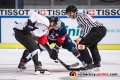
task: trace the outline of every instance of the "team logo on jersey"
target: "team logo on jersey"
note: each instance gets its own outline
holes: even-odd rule
[[[75,71],[71,71],[73,72],[70,72],[69,76],[71,76],[69,77],[73,79],[76,78],[77,75]]]
[[[46,14],[46,10],[45,9],[41,9],[40,11],[40,15],[45,16]]]

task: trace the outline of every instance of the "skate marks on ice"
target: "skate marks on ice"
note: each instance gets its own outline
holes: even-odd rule
[[[0,74],[9,74],[16,73],[17,72],[17,68],[15,67],[16,68],[11,67],[7,68],[1,68],[0,66]],[[71,72],[65,69],[49,69],[50,72],[54,73],[67,72]],[[34,72],[34,69],[27,69],[23,70],[18,72],[18,73],[21,72]]]
[[[16,72],[16,69],[10,67],[10,68],[5,69],[7,68],[1,68],[0,71],[0,79],[4,79],[2,80],[6,79],[6,80],[10,79],[13,80],[11,79],[16,80],[29,80],[27,79],[32,80],[41,80],[39,79],[44,80],[70,80],[69,76],[69,72],[64,69],[61,69],[61,71],[59,70],[54,69],[50,70],[51,72],[51,74],[49,75],[39,74],[41,75],[36,75],[34,74],[34,70],[29,69],[22,72]],[[76,78],[75,80],[77,80]]]
[[[16,80],[14,79],[19,80],[29,80],[27,79],[32,80],[120,80],[120,77],[108,77],[110,76],[106,77],[83,77],[81,76],[74,79],[71,79],[69,76],[69,72],[63,70],[66,70],[61,64],[57,63],[57,64],[53,62],[53,61],[49,59],[49,55],[46,59],[46,56],[49,54],[45,53],[41,55],[43,60],[43,62],[45,66],[45,68],[46,68],[52,71],[50,75],[34,75],[34,68],[32,60],[27,66],[27,69],[23,72],[17,73],[17,68],[19,60],[22,54],[21,53],[25,50],[18,50],[14,49],[16,50],[0,50],[1,54],[0,55],[0,79],[1,79],[5,80],[4,79],[8,80],[11,79]],[[100,54],[101,52],[102,60],[101,65],[100,72],[113,73],[120,73],[120,51],[113,51],[115,52],[111,51],[101,51]],[[61,51],[60,55],[61,59],[67,63],[72,63],[72,61],[75,62],[78,60],[74,60],[75,59],[71,53],[65,52],[66,51]],[[67,60],[66,61],[66,56],[68,56],[68,54],[70,59],[74,58],[73,60]],[[64,71],[60,72],[59,69]],[[56,71],[56,67],[57,69],[58,71]],[[7,57],[5,56],[8,55]],[[109,54],[109,58],[108,56]],[[64,54],[65,53],[67,54]]]
[[[31,70],[31,69],[26,70],[21,72],[17,72],[17,69],[13,68],[10,67],[10,68],[0,68],[0,79],[3,79],[3,80],[6,79],[7,80],[7,79],[11,79],[11,80],[14,79],[14,80],[28,80],[29,79],[29,80],[39,80],[40,78],[42,78],[42,80],[44,80],[44,78],[49,77],[51,79],[50,76],[53,76],[54,77],[54,74],[59,74],[55,72],[55,73],[54,72],[49,75],[44,75],[44,74],[36,75],[34,74],[34,70]],[[46,80],[48,80],[46,79]],[[61,74],[61,73],[60,74]],[[39,78],[39,79],[38,79]]]
[[[47,79],[52,80],[97,80],[95,79],[100,80],[107,80],[105,79],[109,80],[107,79],[111,80],[115,80],[113,79],[118,80],[120,80],[120,76],[119,78],[117,77],[108,77],[110,76],[106,77],[95,77],[89,76],[91,77],[87,76],[81,76],[74,78],[76,79],[72,79],[69,77],[69,73],[71,72],[64,70],[66,69],[50,69],[51,73],[50,75],[43,75],[45,74],[41,75],[43,74],[39,75],[35,75],[34,73],[34,69],[32,68],[33,69],[29,69],[29,68],[22,72],[17,72],[16,70],[18,69],[15,67],[10,67],[10,65],[8,69],[8,67],[6,68],[1,68],[0,66],[0,79],[4,79],[2,80],[6,79],[10,78],[8,79],[21,80],[28,80],[29,77],[29,80],[40,80],[38,79],[45,80],[49,80]],[[107,70],[105,71],[106,68],[104,66],[102,67],[100,72],[104,72],[108,73],[112,72],[111,68],[112,66]]]
[[[110,62],[101,62],[101,65],[119,65],[120,67],[120,63]]]

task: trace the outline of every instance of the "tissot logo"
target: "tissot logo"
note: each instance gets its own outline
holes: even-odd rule
[[[50,16],[55,15],[53,16],[65,15],[65,10],[61,9],[41,9],[39,10],[35,10],[35,12],[39,13],[41,15],[45,16],[46,15],[47,16],[52,15]]]
[[[120,9],[89,9],[87,10],[83,10],[83,14],[84,13],[88,14],[92,16],[99,15],[103,16],[114,15],[120,15]]]

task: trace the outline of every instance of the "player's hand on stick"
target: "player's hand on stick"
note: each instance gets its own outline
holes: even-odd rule
[[[59,50],[58,52],[54,47],[51,51],[52,54],[50,56],[51,59],[56,60],[58,58],[58,54]]]
[[[55,46],[51,51],[52,55],[50,57],[54,60],[56,60],[58,57],[59,50],[59,46],[55,45]]]

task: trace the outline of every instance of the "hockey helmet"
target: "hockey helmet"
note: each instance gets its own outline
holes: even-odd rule
[[[56,26],[60,26],[61,25],[61,21],[59,17],[55,16],[52,16],[48,17],[50,23],[53,22],[54,22],[54,28]]]
[[[54,22],[54,26],[57,24],[58,18],[54,16],[49,16],[51,17],[48,17],[50,23],[53,22]]]
[[[77,6],[71,5],[67,7],[66,10],[66,14],[67,14],[72,11],[75,12],[77,12],[78,11],[76,7]]]

